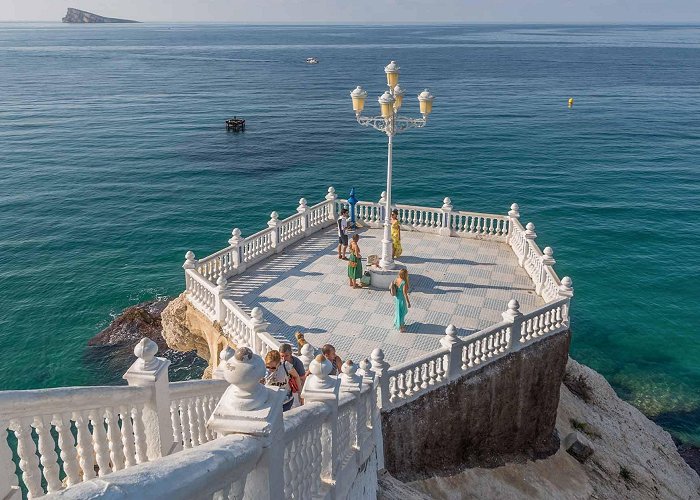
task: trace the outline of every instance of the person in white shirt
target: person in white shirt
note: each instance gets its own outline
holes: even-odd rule
[[[337,229],[339,238],[338,251],[338,258],[343,260],[347,260],[348,236],[347,232],[348,222],[348,209],[342,209],[339,217],[337,221]]]
[[[280,352],[276,350],[272,350],[267,353],[265,357],[265,364],[267,369],[267,373],[264,379],[265,385],[281,387],[286,394],[283,403],[283,411],[290,410],[294,402],[293,392],[289,382],[290,378],[294,379],[297,388],[301,388],[301,380],[298,373],[294,368],[292,363],[282,360]]]

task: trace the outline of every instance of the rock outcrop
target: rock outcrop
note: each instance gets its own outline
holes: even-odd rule
[[[92,13],[73,8],[68,8],[66,14],[62,19],[62,23],[138,23],[138,21],[105,17]]]
[[[193,349],[171,349],[162,335],[162,312],[172,300],[168,298],[160,298],[155,300],[141,303],[127,308],[123,311],[103,330],[88,341],[89,348],[86,353],[87,360],[86,365],[102,372],[98,375],[100,383],[112,383],[120,381],[123,374],[134,360],[133,348],[145,336],[158,344],[158,356],[165,357],[171,361],[170,376],[171,381],[200,377],[206,364],[197,355]]]
[[[211,378],[211,374],[218,361],[218,355],[221,349],[228,345],[218,323],[213,323],[190,303],[184,291],[180,296],[171,301],[162,313],[163,336],[169,347],[181,351],[188,351],[195,350],[201,358],[208,361],[208,365],[204,373],[204,378]]]
[[[629,404],[619,399],[612,388],[600,374],[570,359],[567,365],[565,383],[561,386],[556,428],[560,436],[566,436],[573,432],[580,432],[590,441],[595,451],[583,464],[567,453],[563,445],[555,455],[541,460],[515,462],[493,468],[470,468],[457,474],[414,481],[408,485],[435,499],[481,499],[488,498],[511,499],[535,498],[580,499],[598,499],[617,498],[634,500],[657,499],[700,499],[700,478],[680,456],[670,435]],[[573,393],[566,384],[573,385]]]

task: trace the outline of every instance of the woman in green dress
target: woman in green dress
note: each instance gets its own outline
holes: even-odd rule
[[[408,293],[409,288],[408,273],[406,269],[401,269],[398,276],[393,283],[395,287],[395,308],[394,327],[398,329],[402,332],[406,332],[405,323],[405,317],[411,305]]]
[[[354,234],[351,242],[349,246],[350,254],[348,265],[348,274],[350,286],[354,288],[360,288],[360,286],[357,282],[363,275],[361,257],[358,241],[359,239],[359,234]]]

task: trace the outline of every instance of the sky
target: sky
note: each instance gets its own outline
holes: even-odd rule
[[[68,6],[110,17],[132,19],[147,22],[212,22],[305,24],[309,23],[384,24],[456,22],[461,23],[650,23],[700,23],[700,0],[284,0],[0,0],[0,21],[60,21]]]

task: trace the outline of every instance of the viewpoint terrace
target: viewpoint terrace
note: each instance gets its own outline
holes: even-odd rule
[[[411,274],[414,306],[409,313],[409,331],[403,334],[392,330],[393,300],[386,289],[350,289],[346,279],[346,263],[336,258],[335,220],[340,210],[349,205],[329,188],[324,200],[311,206],[302,198],[295,214],[283,219],[273,212],[267,228],[245,238],[234,228],[228,247],[199,260],[189,251],[184,264],[187,303],[212,326],[209,342],[215,380],[168,382],[168,360],[156,357],[157,345],[145,338],[135,347],[136,360],[124,376],[129,386],[64,388],[0,392],[0,427],[9,437],[0,441],[0,498],[40,497],[47,493],[64,498],[203,498],[308,499],[377,498],[377,472],[385,468],[384,432],[402,432],[402,418],[409,418],[419,400],[438,393],[438,409],[445,391],[476,390],[479,397],[459,396],[475,412],[461,429],[469,433],[473,422],[476,436],[462,438],[477,444],[489,431],[489,418],[501,415],[492,432],[504,437],[508,453],[531,445],[552,432],[568,342],[571,279],[556,276],[551,248],[539,249],[533,224],[521,225],[518,205],[513,204],[508,214],[480,214],[455,210],[447,197],[439,208],[396,205],[403,230],[404,262]],[[281,391],[258,383],[265,370],[261,356],[289,340],[300,329],[310,342],[299,353],[309,373],[302,395],[306,404],[281,415]],[[383,197],[378,202],[358,201],[356,211],[364,257],[375,252],[387,205]],[[341,376],[330,376],[331,365],[314,348],[325,342],[334,343],[340,352],[356,362],[344,364]],[[390,448],[386,458],[395,466],[408,449]],[[392,439],[386,446],[428,444]],[[430,432],[453,432],[448,425],[438,425]],[[509,377],[497,376],[500,359]],[[548,409],[535,420],[526,415]],[[548,354],[553,363],[536,361]]]

